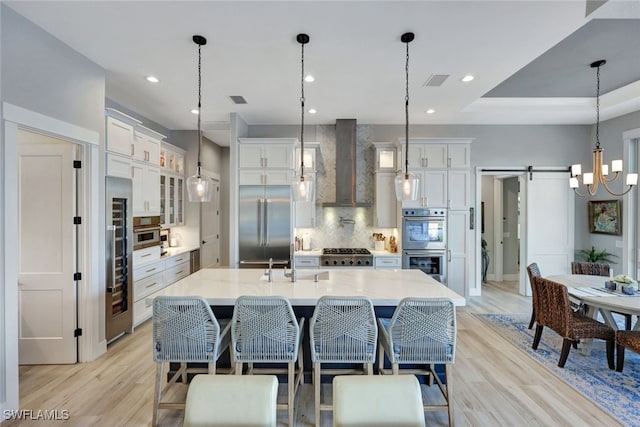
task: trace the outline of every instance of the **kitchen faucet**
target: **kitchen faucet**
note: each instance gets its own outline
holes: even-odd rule
[[[269,258],[268,271],[268,282],[272,282],[272,274],[273,262],[273,258]]]

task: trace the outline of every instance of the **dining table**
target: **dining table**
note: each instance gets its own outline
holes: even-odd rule
[[[605,282],[611,279],[605,276],[570,274],[545,276],[548,279],[566,286],[571,300],[586,307],[586,314],[594,319],[598,312],[603,316],[604,322],[615,330],[620,329],[612,313],[620,313],[638,318],[640,315],[640,294],[637,290],[632,296],[605,288]],[[633,330],[640,330],[640,322],[636,320],[635,325],[631,325]]]

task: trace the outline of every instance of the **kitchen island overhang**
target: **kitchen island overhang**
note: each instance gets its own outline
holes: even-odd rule
[[[240,269],[214,268],[200,270],[166,288],[162,294],[173,296],[197,295],[206,299],[211,306],[233,306],[238,296],[245,295],[270,296],[282,296],[288,298],[293,306],[314,306],[319,298],[326,295],[339,296],[365,296],[371,299],[375,307],[395,307],[404,297],[435,298],[451,298],[456,306],[464,306],[466,302],[464,297],[456,293],[419,270],[334,269],[312,271],[298,270],[299,276],[297,282],[292,282],[274,270],[274,281],[268,282],[265,278],[261,269]],[[314,273],[322,274],[322,278],[316,282],[313,279]]]

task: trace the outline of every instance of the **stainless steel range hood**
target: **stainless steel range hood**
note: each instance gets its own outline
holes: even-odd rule
[[[336,198],[335,202],[323,203],[323,207],[370,207],[369,203],[356,202],[356,119],[336,119]]]

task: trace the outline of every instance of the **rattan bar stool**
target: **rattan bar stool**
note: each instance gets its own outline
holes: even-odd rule
[[[301,343],[303,335],[304,318],[298,320],[288,299],[277,296],[241,296],[236,301],[231,325],[232,352],[235,365],[235,372],[238,376],[243,374],[243,364],[248,364],[247,374],[259,373],[272,374],[286,373],[288,380],[287,404],[277,404],[277,409],[287,409],[289,425],[294,426],[295,395],[300,384],[304,383],[303,353]],[[264,367],[254,368],[254,363],[265,364],[287,364],[286,368],[268,368]],[[296,360],[299,365],[296,370]]]
[[[187,373],[216,373],[216,361],[229,345],[229,320],[225,319],[218,322],[206,300],[202,297],[192,296],[157,296],[153,302],[153,357],[156,364],[156,372],[153,413],[153,426],[157,425],[160,409],[184,409],[185,402],[163,402],[163,398],[171,386],[180,378],[183,384],[187,384]],[[180,368],[168,379],[167,384],[163,386],[166,364],[170,362],[180,362]],[[208,363],[208,369],[196,368],[187,368],[186,362],[203,362]]]
[[[334,375],[356,373],[372,375],[376,349],[377,335],[378,331],[372,302],[369,298],[359,296],[351,297],[323,296],[317,302],[310,324],[310,340],[315,402],[315,420],[316,426],[320,425],[320,411],[330,411],[334,408],[332,404],[323,404],[321,397],[321,374]],[[339,369],[335,364],[361,363],[364,369]],[[322,364],[333,364],[335,369],[322,369]]]
[[[423,404],[423,410],[428,411],[448,411],[449,423],[451,427],[454,423],[452,402],[452,381],[451,368],[455,361],[456,337],[456,310],[452,299],[442,298],[429,299],[408,297],[400,301],[391,319],[379,318],[379,370],[381,374],[388,373],[384,369],[385,353],[391,364],[391,372],[395,375],[402,373],[428,375],[430,387],[435,381],[446,402],[444,405]],[[444,366],[444,375],[445,379],[444,384],[435,371],[435,364]],[[425,365],[424,369],[412,367],[400,370],[400,365]]]

